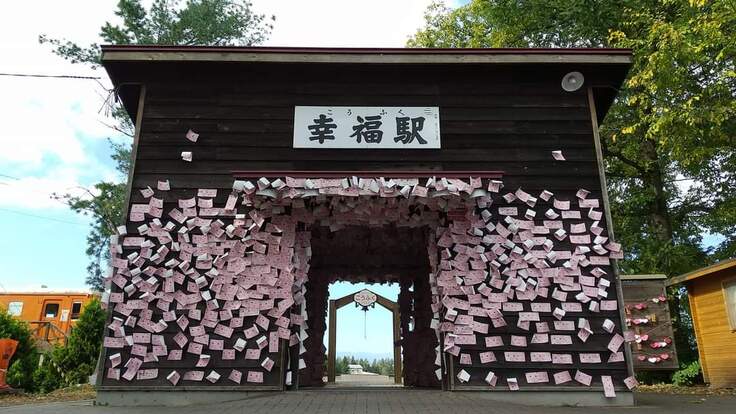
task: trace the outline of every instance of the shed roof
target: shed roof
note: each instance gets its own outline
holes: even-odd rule
[[[708,266],[674,277],[667,281],[666,285],[670,286],[690,281],[722,271],[733,268],[736,268],[736,257],[718,262],[712,265]]]
[[[665,279],[668,277],[664,274],[634,274],[630,275],[621,275],[618,277],[622,280],[658,280]]]

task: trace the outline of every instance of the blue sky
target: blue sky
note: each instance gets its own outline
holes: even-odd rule
[[[337,329],[336,348],[338,353],[348,352],[392,355],[393,345],[392,316],[391,312],[378,305],[364,313],[360,308],[353,305],[347,305],[337,311]],[[386,285],[357,283],[338,282],[330,285],[330,299],[336,299],[357,292],[365,288],[394,301],[398,299],[399,288],[397,284]],[[328,336],[325,332],[325,347],[327,343]]]

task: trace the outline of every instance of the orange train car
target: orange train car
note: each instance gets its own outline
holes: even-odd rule
[[[0,293],[0,307],[13,316],[29,323],[37,338],[52,342],[63,340],[70,333],[71,329],[83,310],[85,305],[98,295],[95,293],[79,291],[41,291],[37,292],[10,292]]]

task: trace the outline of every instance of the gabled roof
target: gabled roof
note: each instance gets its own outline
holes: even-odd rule
[[[671,278],[666,284],[667,286],[671,286],[696,279],[729,269],[736,268],[736,258],[724,260],[709,266],[698,269],[682,275]]]

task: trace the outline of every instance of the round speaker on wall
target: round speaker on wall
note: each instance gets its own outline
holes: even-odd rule
[[[572,92],[576,91],[582,87],[584,83],[584,77],[582,73],[575,71],[566,74],[562,79],[561,83],[562,89],[568,92]]]

